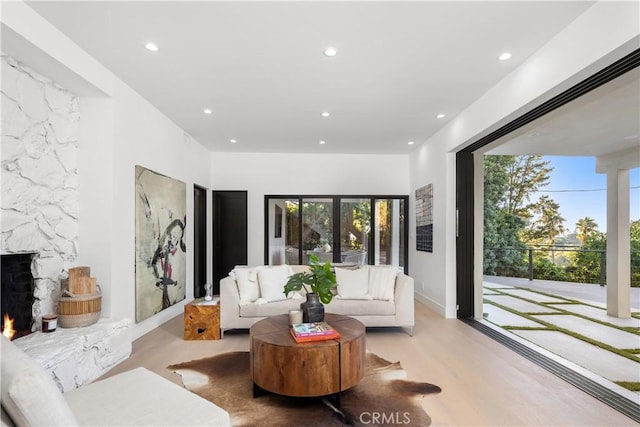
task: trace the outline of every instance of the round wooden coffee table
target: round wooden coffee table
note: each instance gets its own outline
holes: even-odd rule
[[[313,397],[337,394],[356,385],[363,378],[365,365],[365,326],[357,320],[346,316],[326,313],[325,320],[340,333],[341,339],[301,343],[296,343],[291,335],[288,315],[280,315],[267,318],[257,322],[250,328],[250,363],[251,375],[254,386],[254,396],[260,395],[263,390],[282,395],[300,397]]]

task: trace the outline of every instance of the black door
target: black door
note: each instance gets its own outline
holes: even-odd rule
[[[213,294],[219,294],[219,282],[237,265],[247,265],[247,191],[213,191]]]
[[[194,298],[203,297],[205,294],[204,285],[206,281],[207,265],[207,248],[206,244],[207,240],[207,193],[204,188],[194,185],[194,277]]]
[[[474,153],[461,151],[456,154],[456,191],[457,221],[456,262],[457,294],[457,317],[461,319],[473,318],[475,309],[474,304],[474,180]]]

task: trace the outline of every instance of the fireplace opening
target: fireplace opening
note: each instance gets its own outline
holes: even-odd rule
[[[12,339],[18,338],[31,333],[33,321],[32,309],[34,301],[34,280],[31,270],[32,260],[34,253],[21,253],[19,254],[4,254],[0,256],[1,286],[0,290],[1,310],[0,319],[2,323],[1,331],[5,331],[5,327],[9,326],[8,322],[12,322],[12,328],[16,331]]]

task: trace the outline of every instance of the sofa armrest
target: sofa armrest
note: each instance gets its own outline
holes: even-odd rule
[[[222,331],[238,327],[240,300],[238,287],[235,279],[231,276],[227,276],[220,281],[220,327]]]
[[[41,365],[5,337],[0,335],[0,376],[2,380],[0,386],[0,397],[2,406],[12,423],[18,426],[77,426],[78,422],[76,418],[50,373]]]
[[[407,275],[400,273],[396,278],[396,283],[395,288],[394,299],[396,307],[396,320],[397,324],[406,327],[413,327],[415,323],[414,300],[414,279]]]

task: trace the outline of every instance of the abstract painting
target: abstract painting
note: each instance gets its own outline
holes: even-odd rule
[[[186,222],[186,184],[137,165],[135,169],[136,199],[135,204],[135,252],[136,323],[144,320],[184,299],[186,291],[186,246],[184,242]]]
[[[433,252],[433,187],[432,183],[427,185],[416,190],[416,250],[428,252]]]

